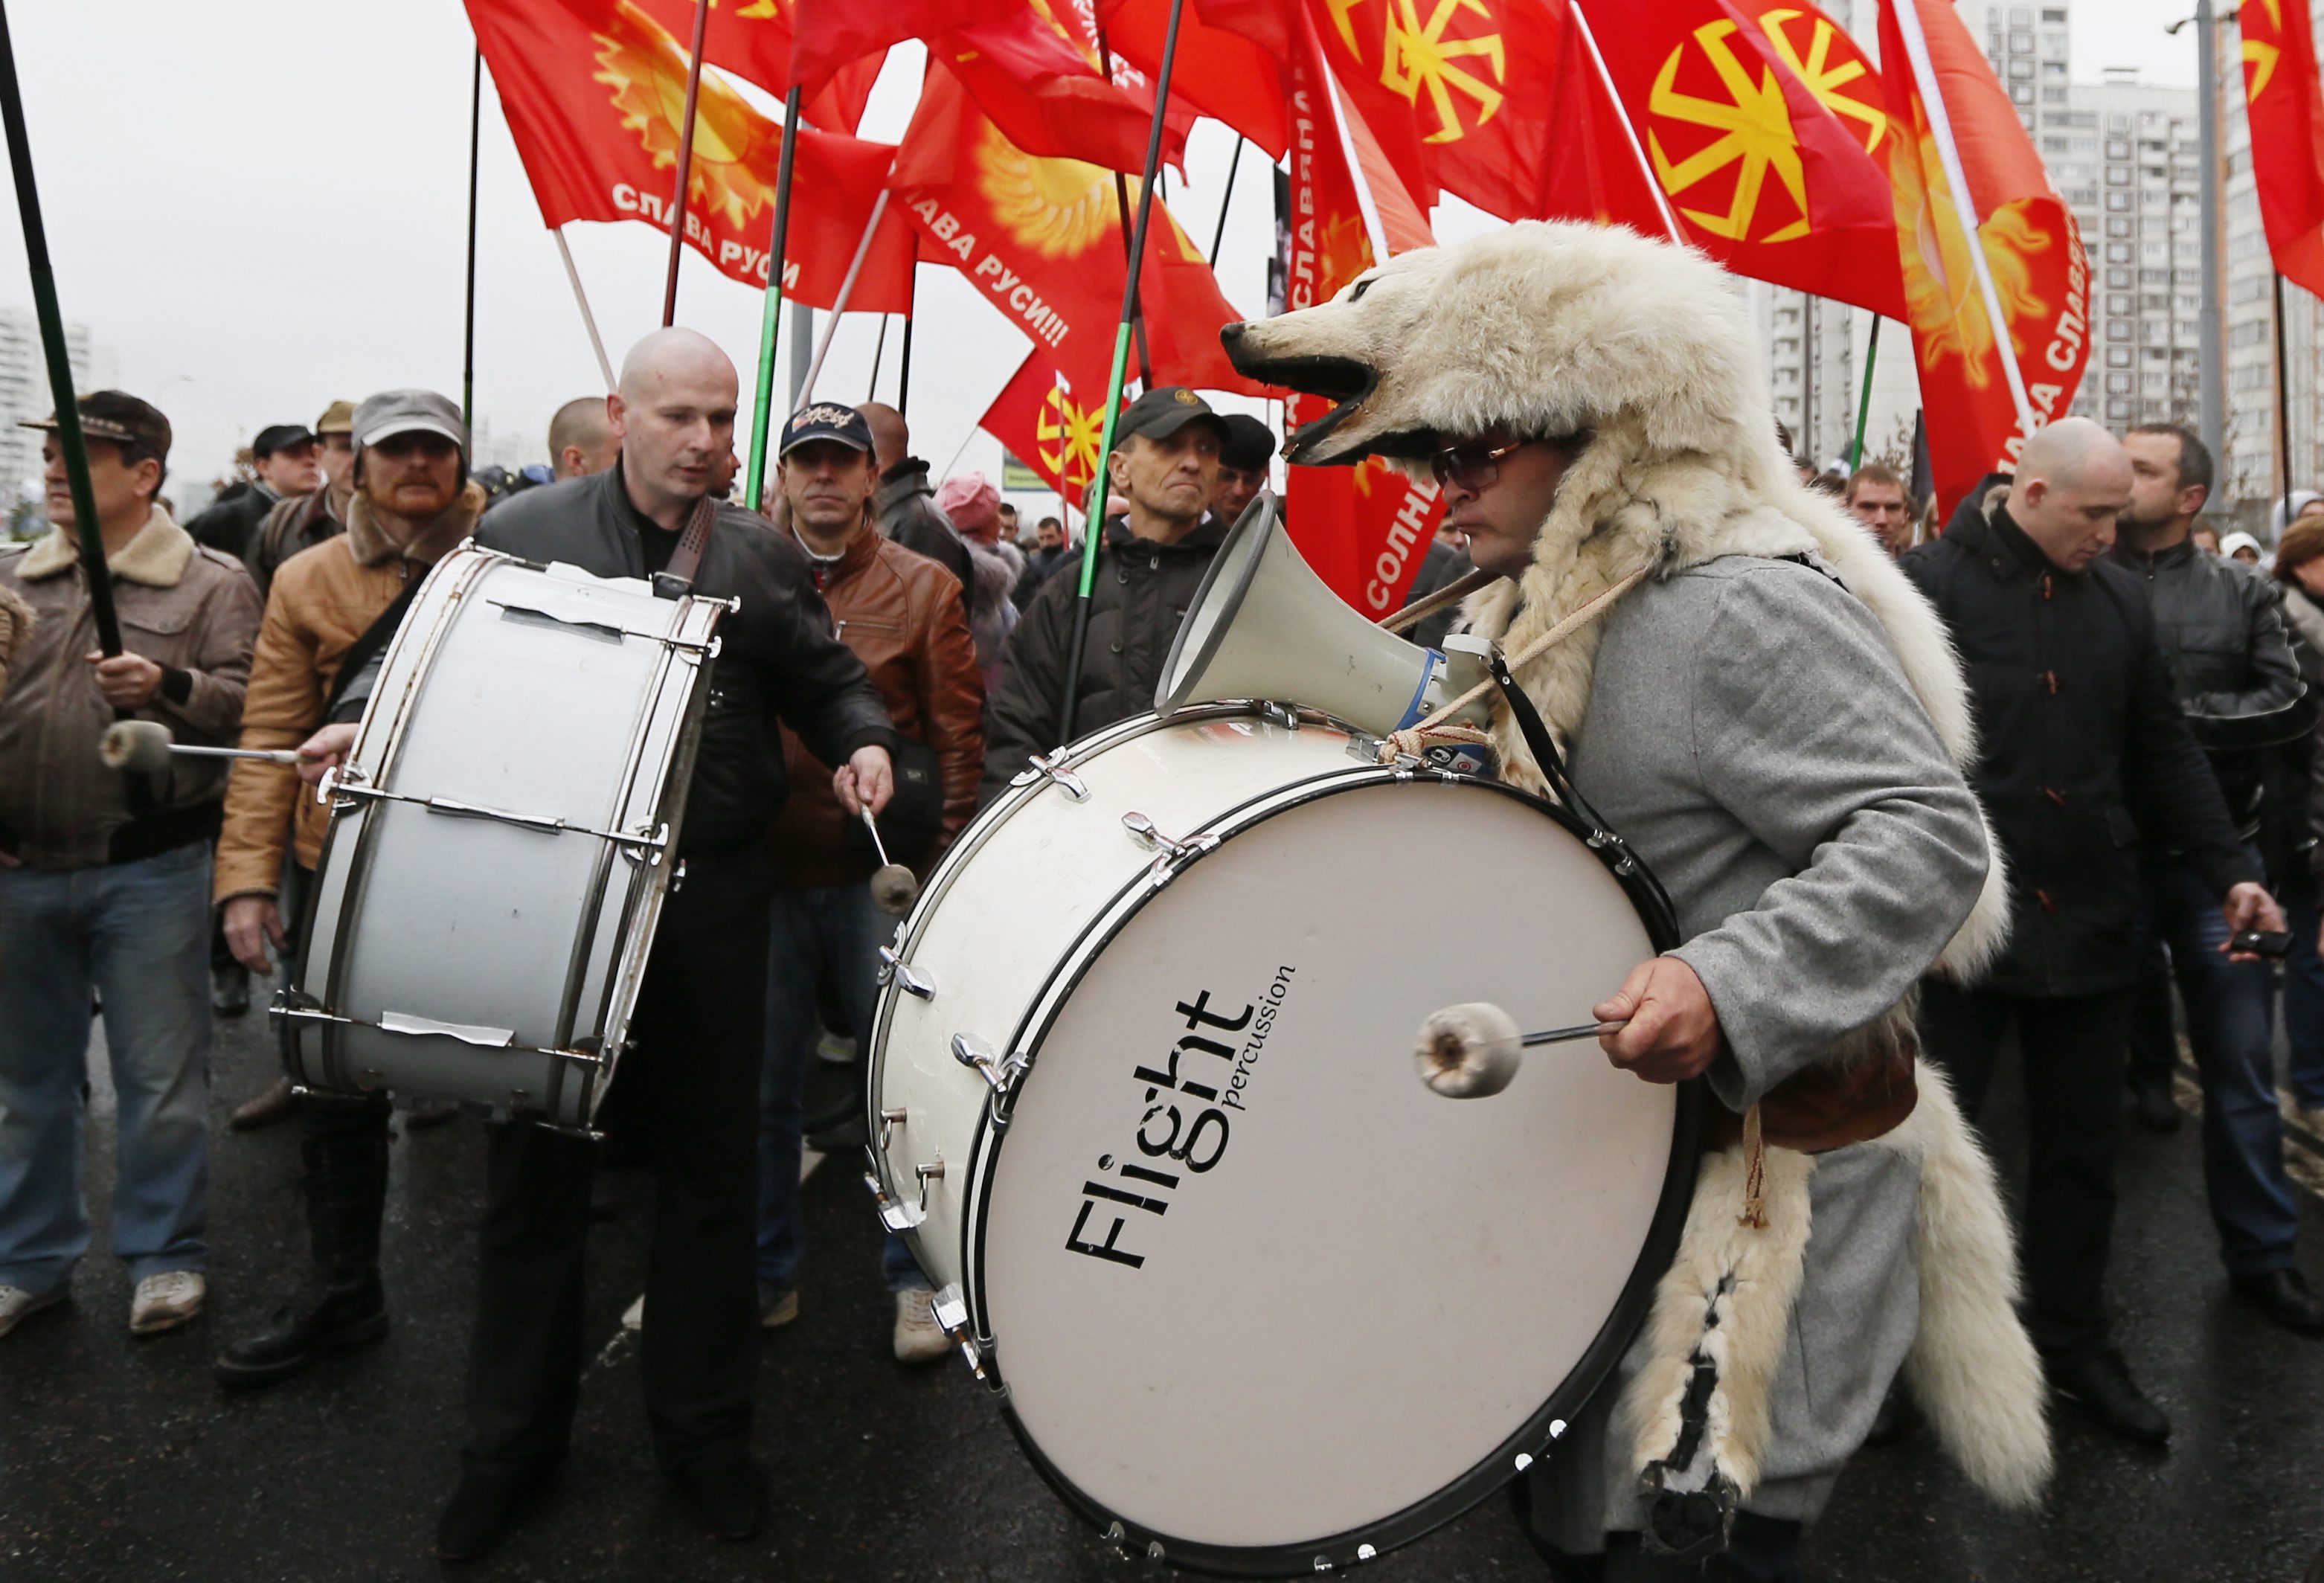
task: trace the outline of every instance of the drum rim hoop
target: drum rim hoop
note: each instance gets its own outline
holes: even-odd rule
[[[1004,1420],[1034,1468],[1068,1505],[1102,1534],[1118,1523],[1133,1550],[1157,1542],[1171,1563],[1217,1575],[1259,1578],[1310,1574],[1323,1560],[1340,1569],[1359,1562],[1360,1546],[1380,1554],[1424,1536],[1476,1507],[1520,1470],[1517,1459],[1554,1453],[1553,1422],[1572,1422],[1609,1376],[1648,1315],[1658,1283],[1673,1259],[1692,1201],[1708,1094],[1701,1078],[1676,1085],[1671,1153],[1648,1232],[1612,1311],[1572,1370],[1544,1404],[1484,1459],[1439,1489],[1397,1513],[1342,1532],[1298,1543],[1255,1547],[1224,1546],[1185,1540],[1133,1523],[1085,1495],[1040,1451],[1016,1411],[983,1302],[982,1267],[990,1183],[1007,1128],[992,1128],[991,1102],[980,1107],[970,1149],[969,1192],[963,1203],[963,1285],[985,1369],[1001,1400]],[[1619,872],[1620,853],[1587,843],[1590,826],[1560,804],[1499,781],[1434,768],[1411,773],[1388,766],[1354,766],[1276,787],[1213,816],[1202,829],[1225,841],[1274,816],[1327,796],[1421,777],[1439,785],[1478,787],[1544,812],[1583,843],[1621,887],[1657,953],[1679,943],[1640,901],[1651,878]],[[1038,1017],[1042,1038],[1093,963],[1158,890],[1141,871],[1094,916],[1043,981],[1007,1048],[1023,1050]],[[1207,855],[1198,851],[1181,870]]]

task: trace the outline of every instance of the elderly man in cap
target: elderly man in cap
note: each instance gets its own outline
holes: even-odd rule
[[[316,435],[300,424],[276,424],[262,428],[250,445],[254,479],[244,487],[225,491],[218,502],[186,524],[198,543],[239,559],[244,556],[257,528],[279,502],[287,497],[312,492],[322,484]]]
[[[819,766],[836,766],[831,793],[847,820],[888,803],[897,731],[862,661],[836,639],[799,544],[754,513],[709,496],[732,443],[739,378],[716,345],[691,330],[663,328],[631,350],[606,410],[621,454],[611,470],[534,489],[499,505],[479,530],[480,543],[535,560],[566,562],[601,575],[654,578],[739,603],[723,621],[679,849],[687,879],[665,904],[637,1006],[621,1083],[624,1116],[659,1179],[640,1367],[657,1460],[703,1525],[724,1539],[748,1539],[764,1517],[764,1477],[749,1452],[760,1321],[752,1276],[773,862],[767,841],[788,791],[780,728],[788,726]],[[488,1201],[484,1213],[462,1478],[438,1524],[438,1555],[449,1561],[477,1557],[496,1544],[567,1456],[585,1356],[585,1265],[595,1145],[521,1122],[491,1128]]]
[[[321,477],[319,485],[303,493],[289,493],[267,512],[242,557],[263,596],[269,591],[274,574],[283,563],[302,551],[344,532],[354,492],[353,402],[338,400],[328,406],[314,426]]]
[[[224,778],[215,759],[178,759],[166,775],[126,777],[100,764],[99,740],[118,716],[159,721],[189,745],[230,743],[240,715],[260,601],[239,563],[197,543],[154,502],[165,474],[171,426],[152,405],[116,391],[99,391],[79,399],[90,483],[124,651],[102,657],[76,533],[77,515],[53,419],[29,426],[52,431],[43,447],[50,533],[32,546],[0,549],[0,607],[29,607],[32,618],[0,704],[0,1335],[34,1311],[62,1301],[91,1234],[81,1186],[92,991],[100,992],[119,1123],[111,1244],[136,1283],[129,1326],[142,1335],[172,1328],[197,1315],[205,1299],[208,1065],[212,1032],[207,994],[210,853]]]
[[[1146,392],[1121,411],[1109,463],[1109,492],[1126,505],[1126,516],[1106,522],[1075,700],[1074,734],[1084,734],[1150,708],[1172,640],[1231,524],[1209,515],[1229,427],[1197,393],[1181,387],[1160,387]],[[1033,755],[1056,748],[1069,661],[1078,578],[1056,575],[1037,593],[1009,639],[1000,684],[990,710],[983,797],[994,796]]]
[[[252,664],[240,745],[254,749],[297,749],[327,721],[343,684],[390,642],[410,596],[436,561],[467,537],[483,506],[482,490],[466,482],[466,435],[456,405],[432,391],[397,389],[370,397],[353,414],[354,455],[346,531],[290,558],[275,575]],[[233,1388],[267,1385],[290,1376],[323,1353],[377,1340],[389,1326],[377,1258],[387,1183],[390,1101],[385,1094],[355,1097],[315,1095],[300,1105],[311,1268],[305,1288],[258,1330],[223,1348],[213,1367],[218,1381]],[[244,759],[234,764],[213,888],[235,955],[254,973],[272,971],[268,951],[291,956],[286,919],[295,919],[319,855],[327,816],[289,767]]]

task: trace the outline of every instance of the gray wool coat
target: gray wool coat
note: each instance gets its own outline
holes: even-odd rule
[[[1641,585],[1609,613],[1598,652],[1588,709],[1569,758],[1575,786],[1660,878],[1677,910],[1683,943],[1674,953],[1701,976],[1729,1046],[1707,1074],[1719,1100],[1737,1111],[1904,999],[1970,913],[1989,861],[1974,798],[1921,705],[1876,618],[1831,577],[1796,562],[1729,556]],[[1919,1168],[1897,1152],[1866,1143],[1821,1155],[1810,1185],[1812,1223],[1788,1353],[1775,1380],[1770,1445],[1748,1510],[1804,1522],[1819,1513],[1914,1339],[1919,1310],[1913,1242]],[[1595,1553],[1608,1531],[1637,1530],[1642,1520],[1628,1446],[1609,1431],[1611,1405],[1643,1358],[1637,1347],[1532,1474],[1536,1526],[1573,1553]]]

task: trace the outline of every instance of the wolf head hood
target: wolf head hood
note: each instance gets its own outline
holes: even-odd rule
[[[1473,594],[1467,608],[1473,629],[1514,651],[1633,573],[1663,577],[1722,556],[1817,557],[1877,617],[1941,740],[1965,771],[1975,758],[1975,732],[1965,687],[1941,621],[1872,536],[1833,502],[1803,486],[1775,433],[1767,383],[1747,308],[1725,273],[1702,254],[1612,226],[1526,221],[1459,244],[1404,253],[1358,277],[1328,303],[1222,332],[1229,356],[1246,376],[1331,399],[1336,406],[1291,436],[1286,453],[1294,464],[1347,465],[1377,455],[1417,474],[1434,449],[1500,425],[1522,435],[1577,442],[1524,574]],[[1597,635],[1591,627],[1528,664],[1520,679],[1555,733],[1568,736],[1587,709]],[[1977,909],[1943,961],[1963,977],[1989,962],[2007,935],[2006,880],[1997,860]],[[1541,784],[1504,712],[1497,712],[1493,734],[1514,778]]]

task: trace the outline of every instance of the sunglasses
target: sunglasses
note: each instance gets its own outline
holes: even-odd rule
[[[1500,462],[1535,441],[1520,439],[1497,447],[1477,443],[1450,446],[1434,452],[1430,458],[1431,472],[1440,485],[1452,484],[1472,493],[1481,492],[1497,480]]]

